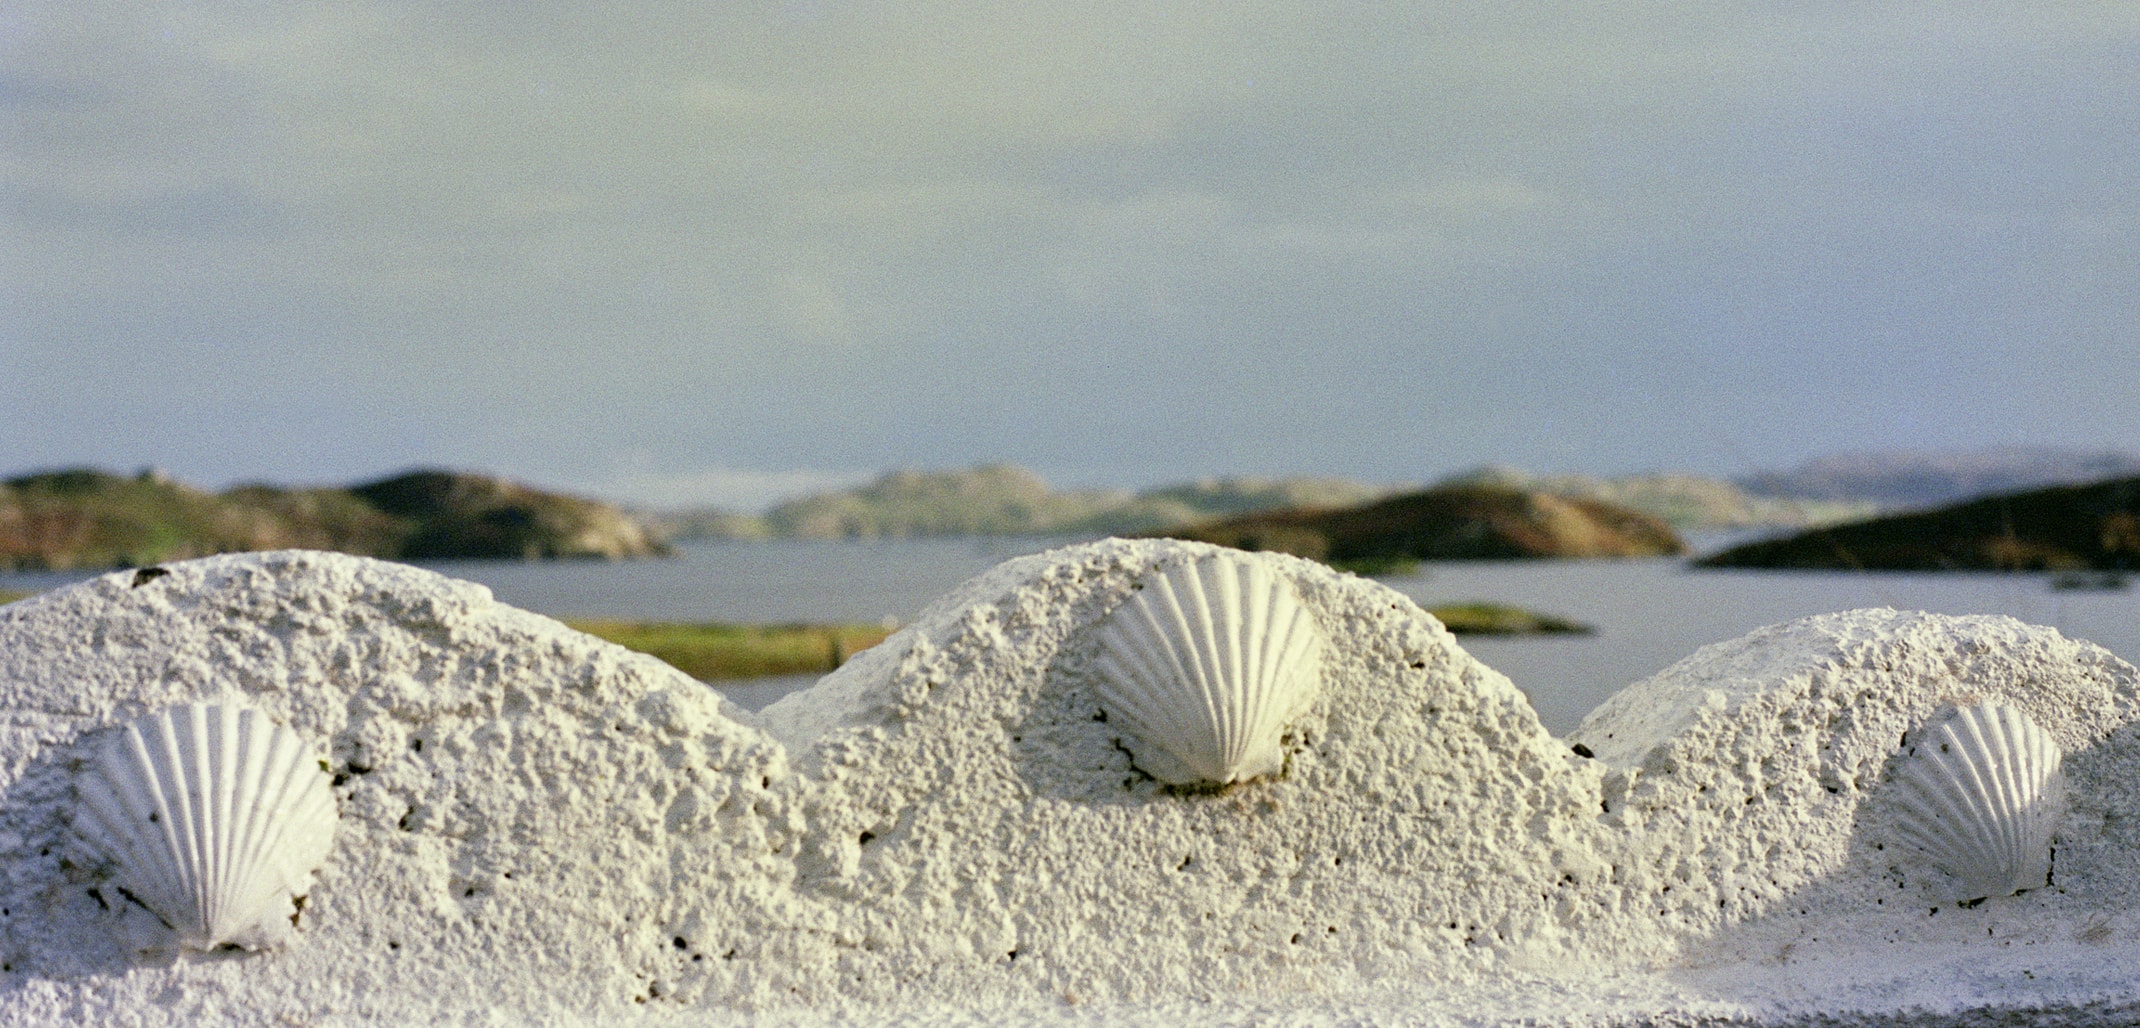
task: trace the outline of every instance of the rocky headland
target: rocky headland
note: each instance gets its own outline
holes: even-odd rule
[[[289,488],[253,483],[213,494],[151,471],[129,477],[87,468],[31,474],[0,482],[0,568],[24,570],[139,566],[229,552],[306,548],[393,559],[476,558],[623,558],[667,553],[663,540],[625,512],[598,501],[550,493],[494,477],[460,472],[421,470],[347,488]]]
[[[490,476],[444,471],[418,471],[350,488],[352,495],[412,527],[401,541],[400,557],[411,559],[462,557],[544,559],[571,558],[621,558],[666,553],[662,540],[615,506],[592,500],[547,492]]]
[[[2063,486],[1986,497],[1934,510],[1882,517],[1734,547],[1698,562],[1707,567],[1862,570],[2128,570],[2140,566],[2140,478],[2123,478],[2081,486]]]

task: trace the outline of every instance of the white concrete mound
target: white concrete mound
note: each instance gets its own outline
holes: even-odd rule
[[[1015,560],[967,583],[882,645],[754,718],[669,667],[493,601],[485,589],[395,564],[310,552],[236,555],[115,574],[0,609],[0,1023],[425,1021],[723,1023],[758,1017],[829,1021],[1356,1020],[1417,1023],[1707,1023],[1938,1023],[1987,1006],[2035,1010],[2029,1023],[2092,1023],[2138,1010],[2139,748],[2134,670],[2098,648],[2010,620],[1864,611],[1801,620],[1707,649],[1609,701],[1566,742],[1544,733],[1523,696],[1402,595],[1306,561],[1262,556],[1293,581],[1327,637],[1320,699],[1288,729],[1279,773],[1221,789],[1170,789],[1141,772],[1095,701],[1095,625],[1161,560],[1211,549],[1177,542],[1112,540]],[[284,947],[142,959],[121,941],[140,912],[69,829],[75,782],[100,730],[176,703],[238,698],[329,748],[342,825]],[[1974,697],[2017,706],[2064,747],[2069,798],[2048,887],[1958,908],[1896,847],[1888,778],[1906,735],[1943,707]]]

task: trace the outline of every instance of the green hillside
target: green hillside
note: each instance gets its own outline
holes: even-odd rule
[[[284,488],[254,483],[211,494],[152,472],[126,477],[94,469],[72,469],[21,476],[0,483],[0,569],[65,569],[140,566],[229,552],[294,548],[322,549],[382,558],[493,557],[527,558],[640,556],[664,552],[665,546],[641,525],[608,504],[543,492],[488,476],[438,471],[419,471],[349,488]]]

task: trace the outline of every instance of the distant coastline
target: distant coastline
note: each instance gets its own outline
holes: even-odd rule
[[[127,567],[245,549],[312,548],[393,559],[614,559],[666,554],[671,540],[854,539],[1175,534],[1208,539],[1231,523],[1324,520],[1422,491],[1421,485],[1376,484],[1335,477],[1211,478],[1139,490],[1054,488],[1034,472],[1006,463],[960,469],[890,472],[864,486],[801,497],[756,514],[714,509],[654,511],[551,492],[488,475],[428,468],[345,487],[236,486],[217,493],[190,487],[152,470],[128,476],[89,467],[43,472],[0,481],[0,570],[55,570]],[[1526,515],[1500,518],[1495,532],[1533,533],[1521,521],[1576,523],[1608,508],[1653,519],[1675,533],[1775,533],[1821,528],[1815,539],[1862,538],[1852,526],[1934,498],[1980,496],[1985,485],[2049,487],[2140,467],[2140,460],[2112,452],[2008,447],[1951,454],[1889,453],[1822,458],[1789,471],[1761,471],[1732,480],[1690,474],[1542,475],[1496,464],[1447,476],[1432,487],[1522,493]],[[1867,567],[2123,567],[2124,556],[2092,555],[2085,541],[2041,551],[1873,557]],[[1317,547],[1309,555],[1369,573],[1387,562],[1462,551],[1481,557],[1497,551],[1428,540],[1431,531],[1414,525],[1418,545]],[[1618,542],[1602,547],[1550,544],[1504,555],[1556,556],[1671,551],[1676,547]],[[1740,548],[1714,561],[1787,560],[1802,568],[1827,565],[1771,538],[1762,552]],[[1616,512],[1606,520],[1635,524]]]
[[[778,505],[760,516],[713,510],[646,515],[671,539],[897,539],[956,536],[1055,535],[1124,535],[1170,528],[1252,511],[1298,507],[1344,507],[1379,499],[1397,488],[1334,478],[1214,478],[1145,490],[1056,490],[1031,470],[1002,463],[948,471],[893,471],[862,487],[804,497]]]
[[[1416,484],[1374,484],[1333,477],[1211,478],[1142,490],[1056,490],[1035,473],[1013,465],[993,464],[958,470],[891,472],[864,486],[791,500],[759,515],[712,509],[641,514],[668,538],[724,540],[914,538],[969,535],[1068,535],[1149,534],[1276,510],[1330,510],[1356,507],[1426,487]],[[1759,496],[1725,480],[1687,474],[1649,474],[1604,478],[1579,475],[1538,475],[1501,465],[1489,465],[1445,478],[1435,485],[1497,487],[1609,503],[1655,517],[1679,531],[1801,527],[1866,517],[1881,508],[1863,501]]]

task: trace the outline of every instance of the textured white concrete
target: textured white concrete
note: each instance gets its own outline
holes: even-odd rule
[[[1283,775],[1214,792],[1171,791],[1137,772],[1093,700],[1094,625],[1159,558],[1190,543],[1108,541],[1011,561],[957,589],[909,627],[808,690],[753,717],[665,666],[492,601],[483,588],[393,564],[301,551],[177,563],[161,578],[118,573],[0,610],[0,1022],[612,1021],[1152,1022],[1268,1023],[1785,1023],[1826,1014],[1846,1023],[1939,1023],[1938,1011],[2043,1007],[2034,1023],[2095,1023],[2140,1008],[2134,833],[2140,830],[2134,670],[2097,648],[2010,620],[1861,611],[1802,620],[1707,649],[1607,703],[1568,741],[1543,733],[1524,698],[1408,600],[1371,582],[1278,556],[1329,639],[1322,698],[1291,730]],[[136,965],[111,939],[124,905],[67,833],[74,771],[100,729],[174,702],[235,695],[331,746],[343,825],[287,949]],[[2049,888],[1963,910],[1934,902],[1912,867],[1887,852],[1883,782],[1905,731],[1962,695],[2016,704],[2067,745],[2072,798]]]

